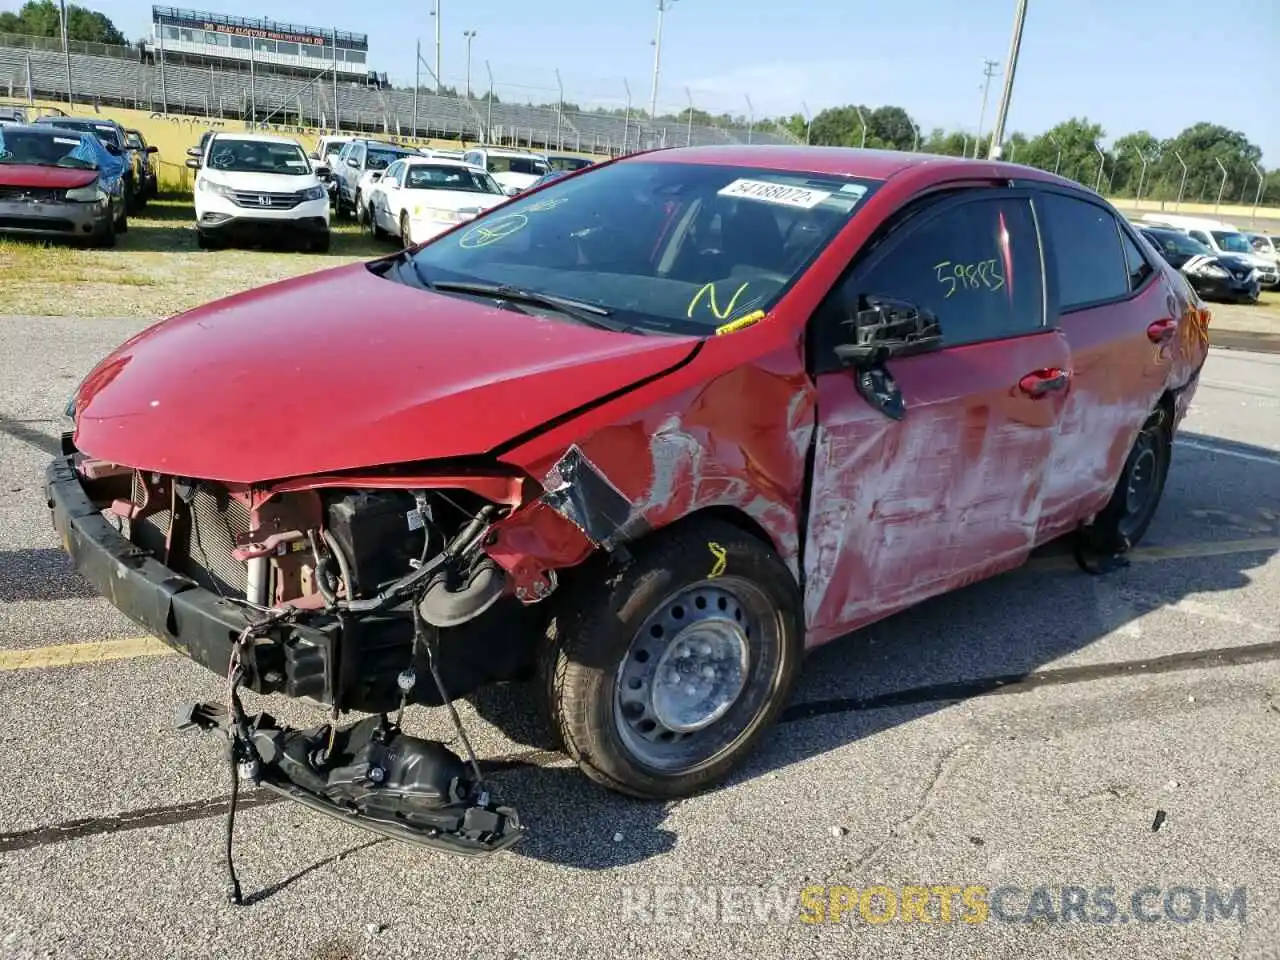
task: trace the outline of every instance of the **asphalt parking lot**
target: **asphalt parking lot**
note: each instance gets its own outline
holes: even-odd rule
[[[248,904],[225,904],[221,844],[228,780],[218,740],[171,729],[178,703],[221,696],[219,679],[146,640],[72,574],[50,527],[40,487],[67,395],[98,358],[145,324],[141,321],[0,318],[0,875],[0,956],[301,958],[434,957],[758,956],[1272,958],[1280,956],[1280,757],[1280,356],[1214,349],[1178,446],[1163,506],[1129,569],[1089,578],[1053,547],[1022,570],[931,602],[815,652],[792,707],[744,772],[716,792],[667,806],[626,801],[596,788],[553,751],[529,715],[527,689],[507,688],[463,704],[477,750],[531,829],[525,842],[485,860],[462,859],[409,847],[250,793],[237,823],[237,861]],[[837,889],[905,886],[1019,888],[982,921],[891,917],[854,906],[838,922],[805,923],[800,892],[818,886],[825,905]],[[1149,895],[1147,915],[1132,915],[1130,893],[1143,888],[1246,891],[1230,918]],[[1063,887],[1114,887],[1119,914],[1109,924],[1060,915]],[[444,711],[422,711],[410,731],[450,738]],[[317,723],[301,704],[271,704],[278,716]],[[1046,887],[1056,909],[1031,911],[1035,888]]]

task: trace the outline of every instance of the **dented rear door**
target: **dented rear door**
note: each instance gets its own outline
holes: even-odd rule
[[[813,318],[811,365],[818,385],[817,422],[804,561],[806,619],[812,645],[926,598],[1024,561],[1035,539],[1045,471],[1070,384],[1071,357],[1063,334],[1046,327],[1041,250],[1028,194],[1008,189],[982,188],[935,202],[906,221],[853,270]],[[940,351],[887,362],[906,405],[902,419],[893,419],[857,391],[854,371],[842,368],[832,354],[842,323],[866,294],[906,299],[938,316],[946,346]]]

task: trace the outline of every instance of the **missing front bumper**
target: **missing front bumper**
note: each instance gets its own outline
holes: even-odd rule
[[[520,840],[525,833],[516,810],[493,799],[483,785],[468,778],[465,762],[441,743],[407,735],[384,717],[371,716],[331,732],[328,726],[299,730],[280,725],[269,715],[262,712],[247,721],[247,748],[242,751],[242,767],[253,782],[328,816],[391,838],[465,856],[478,856],[503,850]],[[179,728],[224,729],[233,739],[239,737],[223,706],[205,703],[186,706],[179,717]]]

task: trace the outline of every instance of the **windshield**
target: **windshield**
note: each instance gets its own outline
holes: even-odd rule
[[[321,159],[327,160],[337,156],[342,150],[346,146],[346,142],[340,141],[335,142],[329,142],[326,147]]]
[[[550,158],[549,157],[550,167],[553,171],[574,171],[591,165],[591,161],[584,158],[573,157],[569,156],[555,156]]]
[[[487,164],[487,168],[490,173],[513,173],[540,176],[549,172],[547,164],[541,160],[530,157],[520,156],[489,155]]]
[[[502,188],[486,173],[458,165],[432,165],[416,163],[408,167],[405,184],[408,189],[447,190],[491,194],[503,194]]]
[[[209,166],[223,172],[263,173],[296,176],[309,174],[310,165],[300,146],[295,143],[219,138],[215,140],[210,152]]]
[[[1169,253],[1190,256],[1198,255],[1213,256],[1213,250],[1203,243],[1177,231],[1144,231],[1147,237],[1157,246]]]
[[[98,164],[84,158],[80,137],[76,135],[60,135],[55,132],[27,131],[0,128],[0,163],[63,167],[81,169],[96,169]]]
[[[121,148],[125,146],[121,139],[119,132],[115,127],[109,124],[97,123],[92,121],[64,119],[59,118],[53,120],[45,121],[51,126],[91,133],[104,142],[109,142]]]
[[[619,322],[641,330],[705,336],[732,321],[770,308],[841,229],[876,183],[850,178],[703,164],[628,161],[596,169],[549,185],[424,245],[413,257],[414,274],[423,280],[502,284],[597,305],[618,315]]]
[[[131,148],[139,150],[143,149],[143,145],[140,137],[138,134],[130,133],[126,133],[126,143]]]
[[[1247,240],[1239,233],[1223,231],[1211,231],[1213,237],[1220,249],[1231,252],[1240,253],[1252,253],[1253,251]]]
[[[369,147],[366,164],[366,169],[373,170],[384,170],[393,162],[406,156],[415,156],[413,152],[383,148]]]

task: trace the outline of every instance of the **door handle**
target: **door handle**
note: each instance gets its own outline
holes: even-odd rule
[[[1020,379],[1018,385],[1021,392],[1030,397],[1039,397],[1051,391],[1066,389],[1070,381],[1070,376],[1068,372],[1057,368],[1048,368],[1031,372]]]
[[[1176,332],[1177,324],[1175,320],[1166,318],[1154,322],[1148,325],[1146,332],[1149,340],[1154,343],[1162,343],[1168,341]]]

